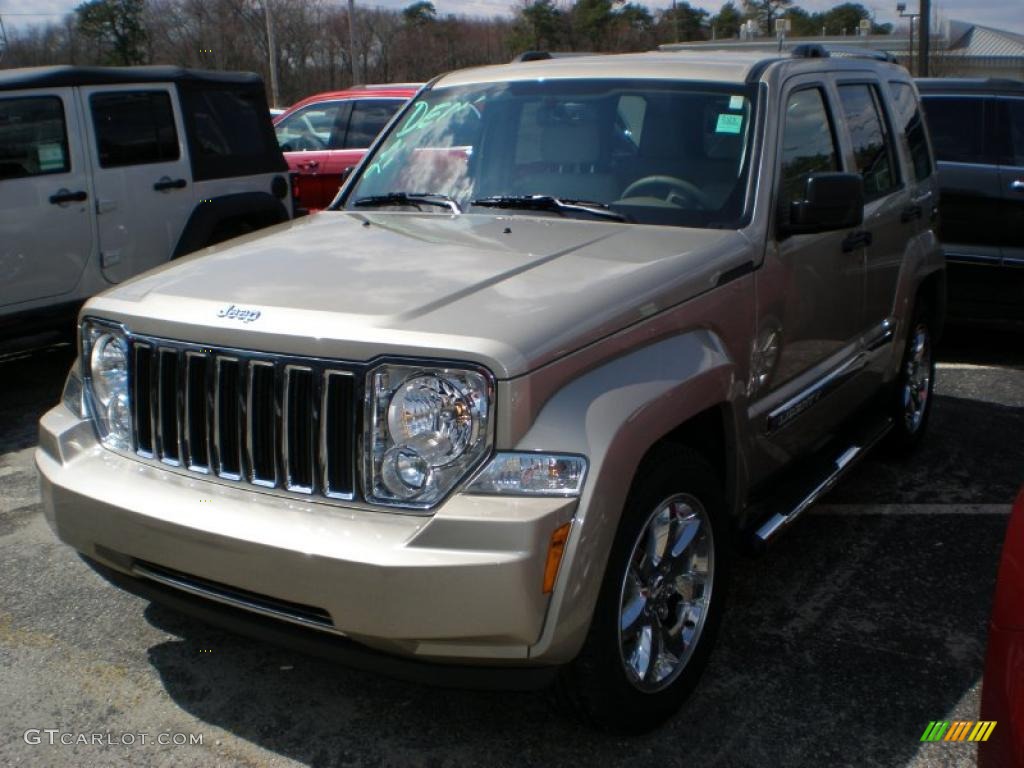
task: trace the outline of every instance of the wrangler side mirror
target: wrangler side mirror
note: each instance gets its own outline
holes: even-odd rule
[[[807,174],[801,195],[780,211],[779,238],[797,234],[806,234],[847,229],[861,225],[863,219],[864,197],[863,179],[859,174],[828,172]]]

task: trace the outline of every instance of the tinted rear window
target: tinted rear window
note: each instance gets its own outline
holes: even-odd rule
[[[100,165],[105,168],[157,163],[177,160],[179,156],[178,138],[169,94],[165,91],[146,91],[134,92],[117,91],[106,93],[94,93],[89,97]]]
[[[403,104],[402,100],[361,100],[354,102],[343,148],[367,148]]]
[[[985,99],[974,97],[954,97],[925,95],[923,99],[936,158],[941,161],[972,163],[989,163],[994,161],[987,154],[985,138]]]
[[[180,89],[188,134],[194,175],[197,180],[235,176],[241,176],[286,170],[287,166],[275,137],[264,93],[261,88],[229,85],[212,87],[205,84],[181,84]]]

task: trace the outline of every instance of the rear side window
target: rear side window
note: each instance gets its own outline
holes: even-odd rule
[[[41,97],[0,99],[0,179],[15,179],[48,174],[69,172],[70,166],[63,106],[60,97]]]
[[[985,138],[985,99],[972,97],[925,96],[923,100],[936,157],[940,161],[984,164],[994,162],[987,154]]]
[[[197,181],[233,177],[242,177],[274,172],[287,172],[287,165],[274,133],[262,83],[243,84],[223,83],[181,82],[176,85],[180,95],[189,148],[193,179]]]
[[[403,104],[402,100],[361,100],[354,102],[347,131],[342,148],[360,149],[369,147],[380,132]]]
[[[787,102],[783,137],[782,180],[782,205],[787,206],[802,193],[804,180],[807,175],[818,172],[832,172],[840,170],[832,123],[826,106],[823,92],[818,88],[809,88],[791,94]]]
[[[260,100],[251,92],[244,90],[218,89],[205,89],[192,92],[188,100],[190,116],[193,122],[196,145],[194,151],[207,156],[250,156],[264,154],[268,149],[265,138],[264,123],[268,118],[266,111],[261,112]]]
[[[885,125],[876,87],[866,84],[839,85],[840,98],[852,141],[855,163],[864,180],[865,200],[869,202],[884,196],[895,190],[898,185],[893,147]]]
[[[92,94],[90,100],[100,166],[108,168],[172,161],[179,158],[179,146],[169,94],[164,91],[148,91],[132,92],[118,91]]]
[[[898,129],[905,138],[914,169],[915,179],[920,182],[931,175],[933,168],[920,106],[913,88],[906,82],[890,81],[890,90],[897,113]]]

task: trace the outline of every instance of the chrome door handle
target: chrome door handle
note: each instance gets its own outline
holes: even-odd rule
[[[1010,186],[1011,190],[1016,191],[1024,191],[1024,179],[1018,179],[1011,182]]]

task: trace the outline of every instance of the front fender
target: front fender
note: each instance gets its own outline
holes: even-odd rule
[[[544,630],[537,644],[532,647],[529,656],[553,663],[568,662],[578,653],[590,624],[608,558],[632,479],[643,457],[655,442],[698,413],[728,400],[735,389],[736,368],[718,337],[709,330],[695,330],[658,341],[592,369],[562,388],[546,402],[533,425],[516,446],[517,450],[573,452],[588,456],[588,474],[553,593]]]

